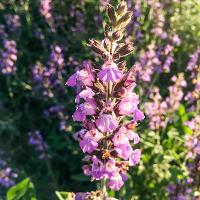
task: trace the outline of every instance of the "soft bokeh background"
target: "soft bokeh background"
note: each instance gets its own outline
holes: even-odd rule
[[[101,40],[103,36],[102,20],[106,18],[105,7],[109,0],[0,0],[0,7],[0,199],[4,200],[8,190],[7,200],[26,199],[50,200],[57,199],[54,191],[88,191],[95,190],[97,185],[82,174],[81,165],[82,154],[77,144],[71,136],[80,128],[80,124],[72,122],[71,116],[75,108],[74,102],[75,94],[74,90],[64,85],[69,75],[81,67],[82,61],[89,59],[95,62],[99,62],[87,47],[88,39],[93,38]],[[200,57],[200,0],[127,0],[129,8],[134,11],[134,16],[127,30],[127,40],[133,41],[135,45],[135,53],[127,58],[129,68],[134,64],[138,70],[137,74],[138,92],[141,97],[142,104],[141,108],[146,114],[146,120],[138,126],[138,132],[142,139],[140,146],[143,153],[142,160],[139,166],[130,170],[129,178],[124,188],[117,192],[110,191],[110,195],[123,199],[154,200],[163,200],[167,199],[178,200],[197,200],[199,196],[200,182],[199,165],[199,137],[198,132],[188,127],[186,122],[200,115],[199,103],[200,93]],[[13,189],[8,189],[26,178],[30,178]],[[196,138],[188,142],[185,135]],[[195,124],[200,123],[199,117]]]

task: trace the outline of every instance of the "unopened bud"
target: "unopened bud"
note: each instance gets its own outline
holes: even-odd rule
[[[119,53],[115,53],[113,56],[113,60],[118,60],[120,58],[120,54]]]
[[[126,56],[132,52],[133,52],[134,49],[131,43],[127,43],[129,44],[125,44],[116,51],[115,54],[117,54],[118,53],[121,57]]]
[[[122,26],[120,27],[124,27],[127,26],[130,21],[131,21],[132,15],[133,13],[130,11],[128,12],[122,16],[119,20],[117,24],[117,27]]]
[[[122,39],[123,36],[122,31],[123,30],[119,30],[115,31],[112,35],[112,38],[114,41],[118,41]]]
[[[125,71],[126,65],[126,61],[122,61],[117,64],[118,67],[121,71]]]
[[[107,52],[100,42],[99,42],[96,40],[89,40],[89,45],[94,52],[101,55],[101,56],[105,54]]]
[[[119,89],[116,93],[117,97],[123,97],[126,93],[127,91],[125,87],[123,87]]]
[[[104,35],[108,38],[110,38],[110,31],[111,29],[109,25],[107,23],[104,28]]]
[[[117,20],[117,19],[114,7],[109,4],[107,6],[107,10],[108,16],[112,23],[115,24],[116,24]]]
[[[117,10],[118,15],[122,16],[123,15],[127,12],[127,3],[124,1],[123,1],[118,5]]]

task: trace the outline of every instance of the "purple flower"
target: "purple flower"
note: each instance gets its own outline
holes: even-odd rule
[[[17,32],[19,29],[21,25],[20,21],[20,17],[17,15],[7,14],[3,17],[5,17],[5,20],[8,27],[11,32],[16,33],[17,33]]]
[[[73,115],[73,120],[76,121],[85,121],[86,119],[86,115],[84,114],[83,113],[82,109],[79,105]]]
[[[122,100],[119,105],[119,113],[122,115],[129,115],[129,116],[133,115],[134,110],[136,109],[139,103],[138,95],[137,95],[134,93],[130,93],[128,92],[127,94]]]
[[[140,142],[140,138],[139,135],[129,130],[127,133],[127,136],[129,140],[133,141],[134,144],[138,144]]]
[[[88,152],[86,153],[91,153],[96,149],[98,145],[97,141],[93,140],[93,138],[85,136],[84,136],[83,140],[80,141],[80,146],[83,152],[85,153]]]
[[[112,158],[108,160],[105,165],[105,174],[109,177],[107,178],[111,178],[113,175],[113,174],[117,172],[116,162],[115,159]]]
[[[46,19],[44,20],[48,20],[46,21],[50,20],[52,17],[52,11],[51,13],[52,9],[52,1],[50,0],[40,0],[40,5],[39,9],[41,16],[42,16]]]
[[[8,156],[2,151],[0,155],[4,157],[5,155],[5,159],[3,158],[2,160],[0,157],[0,190],[6,189],[14,185],[15,184],[15,180],[18,176],[18,173],[17,175],[16,170],[11,168],[7,162],[7,158]]]
[[[109,178],[108,186],[112,189],[117,191],[120,190],[120,189],[123,185],[124,183],[120,174],[119,173],[115,173],[111,178],[110,180]]]
[[[66,85],[69,86],[73,87],[76,86],[77,82],[77,74],[76,73],[72,75],[71,75],[68,80],[67,79]]]
[[[132,149],[131,145],[128,143],[126,144],[119,144],[116,146],[114,148],[120,158],[123,158],[124,160],[128,160],[133,150]]]
[[[87,86],[91,86],[93,85],[93,81],[95,80],[93,72],[89,69],[91,68],[87,68],[76,72],[76,73],[69,77],[69,78],[66,83],[66,85],[73,87],[77,85],[78,84],[84,85]]]
[[[106,114],[101,114],[97,120],[96,119],[96,124],[100,131],[101,130],[103,132],[110,132],[114,131],[117,127],[118,126],[118,122],[112,115]]]
[[[98,142],[103,136],[104,135],[97,130],[92,130],[87,132],[83,135],[82,134],[82,139],[80,141],[80,146],[83,152],[86,153],[86,152],[91,153],[98,147]]]
[[[115,147],[116,146],[117,146],[121,144],[128,144],[129,142],[128,138],[126,134],[127,131],[125,127],[121,127],[118,132],[115,133],[113,138],[112,141]]]
[[[93,100],[95,99],[89,99],[88,101],[82,104],[80,104],[81,109],[83,114],[88,115],[94,115],[96,112],[97,106],[95,101]]]
[[[141,150],[137,149],[135,149],[130,156],[129,160],[130,166],[134,166],[139,163],[141,156]]]
[[[77,80],[81,82],[82,83],[84,84],[82,85],[91,86],[92,86],[92,82],[94,81],[94,77],[93,74],[88,71],[84,69],[82,70],[77,72]]]
[[[91,170],[92,178],[96,180],[100,180],[101,179],[105,176],[104,171],[105,173],[104,168],[104,166],[102,161],[101,161],[94,155],[92,158],[92,166]]]
[[[135,122],[140,121],[142,121],[145,117],[142,111],[138,109],[135,109],[133,115],[133,119]]]
[[[17,61],[17,55],[16,42],[13,40],[9,40],[5,39],[4,41],[3,39],[3,45],[4,49],[0,51],[0,60],[1,58],[0,65],[0,71],[4,74],[10,75],[8,74],[14,74],[16,70],[15,62]]]
[[[121,79],[122,75],[121,71],[120,71],[115,63],[105,63],[102,67],[101,71],[97,74],[98,78],[102,81],[107,83],[110,82],[114,83]]]
[[[78,98],[81,98],[85,100],[86,102],[88,99],[92,99],[95,94],[92,90],[91,88],[87,87],[86,88],[86,89],[82,91],[78,94]]]
[[[44,140],[43,139],[40,131],[37,130],[33,132],[29,132],[29,138],[28,143],[33,146],[34,146],[36,151],[37,151],[38,155],[38,158],[44,160],[42,159],[47,159],[51,156],[49,155],[48,155],[47,151],[48,147]]]

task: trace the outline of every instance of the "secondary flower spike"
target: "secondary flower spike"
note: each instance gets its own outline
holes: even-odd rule
[[[82,129],[73,136],[78,141],[83,152],[86,154],[83,160],[86,163],[83,167],[84,175],[91,176],[92,180],[103,180],[102,182],[107,183],[101,188],[104,192],[106,197],[105,187],[107,186],[115,190],[119,190],[127,179],[127,171],[130,166],[134,166],[138,164],[141,156],[141,152],[136,146],[140,140],[139,135],[131,130],[136,126],[138,122],[144,120],[144,115],[139,108],[139,96],[133,91],[136,86],[134,75],[134,66],[129,70],[126,69],[126,62],[121,59],[131,53],[134,49],[131,43],[127,43],[121,42],[126,26],[131,21],[132,12],[127,11],[127,6],[124,0],[115,8],[109,4],[107,8],[108,15],[110,22],[106,24],[104,33],[105,37],[102,41],[90,40],[88,46],[94,51],[95,55],[100,57],[103,61],[99,64],[85,61],[81,69],[67,79],[66,85],[77,88],[78,93],[75,102],[77,103],[76,110],[73,115],[73,121],[82,121]],[[124,120],[128,115],[130,122],[125,123]]]

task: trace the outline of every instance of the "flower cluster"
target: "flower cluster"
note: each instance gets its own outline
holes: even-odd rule
[[[193,132],[192,135],[186,135],[186,137],[185,146],[187,151],[186,158],[188,160],[187,164],[188,172],[189,170],[189,175],[186,181],[189,185],[193,192],[193,196],[195,200],[200,198],[199,190],[200,184],[200,115],[195,116],[192,120],[187,122],[186,124],[191,128]]]
[[[95,191],[82,193],[75,193],[77,194],[72,193],[68,193],[68,200],[101,200],[105,197],[103,197],[103,192],[99,190]],[[104,199],[106,200],[117,200],[117,199],[109,197],[107,198]]]
[[[20,19],[19,15],[6,14],[4,17],[8,28],[11,32],[16,33],[17,33],[21,25],[20,20]]]
[[[33,146],[34,146],[36,151],[37,151],[38,155],[38,158],[42,160],[48,159],[49,157],[48,153],[47,152],[48,147],[44,140],[43,139],[42,135],[40,131],[37,130],[33,132],[29,132],[29,138],[28,143]]]
[[[64,61],[63,49],[59,46],[57,45],[53,45],[52,48],[49,60],[46,65],[46,67],[42,67],[44,66],[40,63],[37,63],[33,68],[32,72],[33,74],[33,78],[35,82],[35,91],[36,91],[46,97],[54,97],[54,90],[62,90],[61,84],[62,78],[63,69],[65,64]]]
[[[76,100],[77,105],[75,113],[73,115],[73,120],[82,122],[83,128],[74,135],[74,138],[79,141],[79,144],[83,152],[87,154],[83,159],[86,163],[83,167],[84,174],[92,177],[92,180],[106,180],[109,187],[115,190],[119,190],[127,179],[127,171],[129,167],[137,165],[140,161],[141,153],[140,149],[133,149],[131,143],[135,145],[139,143],[140,139],[139,135],[131,130],[136,126],[138,122],[144,119],[144,115],[138,107],[139,103],[139,98],[137,94],[132,91],[136,85],[134,75],[134,69],[126,70],[126,62],[120,59],[133,51],[133,47],[131,43],[120,43],[123,36],[123,30],[130,21],[132,16],[132,12],[127,11],[127,5],[123,0],[118,6],[116,10],[110,5],[106,6],[111,25],[105,24],[105,39],[101,42],[94,40],[90,40],[89,45],[94,52],[104,60],[101,66],[97,64],[93,64],[88,61],[83,62],[83,68],[70,76],[66,84],[69,86],[79,88]],[[129,122],[123,121],[127,115],[132,120]]]
[[[85,27],[85,17],[82,11],[77,9],[75,5],[71,4],[70,6],[69,4],[68,10],[69,16],[74,18],[75,20],[75,21],[72,27],[70,27],[72,33],[84,33],[86,32]]]
[[[152,90],[149,96],[150,100],[150,101],[145,103],[145,111],[149,119],[149,125],[150,129],[155,130],[159,130],[159,128],[163,128],[166,127],[168,121],[172,120],[171,119],[170,115],[174,113],[177,110],[184,95],[183,90],[184,87],[186,87],[186,82],[182,73],[179,73],[178,76],[173,76],[171,79],[174,84],[168,87],[169,93],[169,95],[163,100],[161,94],[160,96],[159,88],[155,87]]]
[[[199,192],[200,182],[199,176],[200,174],[200,115],[195,116],[191,121],[186,121],[186,125],[190,127],[193,132],[192,135],[187,135],[185,136],[186,140],[185,139],[186,154],[187,166],[186,164],[188,171],[188,175],[186,179],[180,180],[179,181],[176,185],[173,184],[169,185],[168,189],[170,200],[174,200],[181,199],[185,200],[190,199],[195,200],[199,200],[200,196]]]
[[[193,85],[193,90],[188,92],[186,96],[185,95],[185,100],[189,102],[192,105],[196,103],[199,98],[200,100],[200,46],[196,51],[195,53],[190,56],[191,58],[188,64],[187,69],[191,74],[190,77],[192,81],[191,81]]]
[[[133,11],[133,18],[130,23],[127,27],[127,40],[131,40],[131,39],[134,34],[135,38],[135,43],[138,43],[140,40],[142,36],[142,33],[140,29],[140,25],[139,18],[140,18],[142,13],[141,10],[142,1],[141,0],[131,1],[133,0],[128,0],[127,3],[129,9]]]
[[[162,98],[160,94],[159,88],[155,87],[153,87],[151,92],[149,96],[150,100],[150,101],[145,103],[145,112],[149,119],[149,126],[151,130],[158,130],[162,127],[163,129],[166,125],[165,115],[168,107],[167,108],[167,103],[164,101],[162,101]]]
[[[41,16],[43,16],[47,22],[52,19],[52,1],[50,0],[40,0],[40,5],[39,9]]]
[[[169,42],[165,45],[161,46],[153,44],[149,45],[148,46],[146,51],[141,52],[137,61],[135,64],[136,69],[137,67],[138,74],[138,78],[143,82],[150,82],[154,73],[158,73],[159,74],[163,72],[169,72],[170,68],[170,67],[174,61],[173,52],[174,47],[172,43],[173,42]]]
[[[14,74],[16,70],[15,62],[17,61],[17,55],[16,42],[13,40],[4,39],[3,42],[3,48],[4,49],[0,50],[0,60],[1,58],[0,65],[0,69],[1,73],[9,75],[10,74]]]
[[[48,118],[52,117],[50,118],[54,117],[58,118],[60,120],[59,123],[59,129],[62,131],[67,130],[67,126],[66,121],[68,118],[67,114],[66,116],[66,111],[64,107],[64,105],[58,104],[57,105],[53,105],[48,108],[48,109],[44,111],[44,117],[48,119]]]
[[[6,155],[4,151],[0,150],[0,196],[1,198],[1,193],[5,188],[9,188],[11,186],[15,184],[15,179],[18,177],[18,173],[17,175],[16,170],[12,169],[7,162],[8,160],[8,155]]]
[[[184,78],[184,74],[183,73],[179,73],[178,76],[173,76],[171,79],[172,83],[173,81],[174,83],[172,86],[168,87],[169,93],[169,95],[165,100],[168,106],[168,112],[171,113],[172,113],[177,110],[180,104],[180,102],[183,98],[184,94],[183,92],[183,88],[187,86],[187,84]]]
[[[189,188],[184,187],[184,183],[185,184],[183,180],[178,180],[180,181],[176,184],[170,184],[167,189],[169,196],[169,200],[185,200],[190,199],[190,198],[192,194],[192,190]],[[197,200],[199,199],[192,198],[192,200]]]

